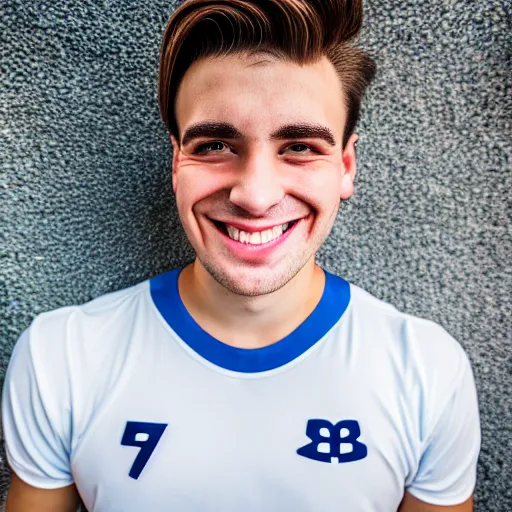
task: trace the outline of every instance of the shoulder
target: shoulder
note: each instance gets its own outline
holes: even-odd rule
[[[112,318],[113,315],[120,313],[127,312],[147,293],[148,285],[148,281],[144,281],[133,286],[117,291],[105,294],[86,303],[82,304],[63,307],[50,311],[42,313],[35,318],[29,328],[32,333],[45,334],[54,334],[72,326],[94,327],[99,323],[104,322],[106,318]]]
[[[478,415],[475,385],[470,361],[462,345],[442,326],[434,321],[405,313],[356,286],[351,284],[351,304],[347,321],[351,324],[350,331],[356,333],[357,341],[362,347],[362,366],[369,368],[364,372],[373,383],[378,382],[380,390],[388,397],[390,386],[393,390],[392,396],[401,405],[406,404],[409,425],[414,425],[412,438],[417,439],[425,446],[434,434],[438,425],[447,425],[446,418],[456,403],[468,405],[466,414],[472,413],[472,428],[476,433],[479,423],[473,418]],[[460,415],[461,422],[464,415]]]
[[[116,386],[122,385],[122,376],[135,367],[137,358],[143,348],[145,340],[139,333],[144,329],[135,325],[145,324],[149,306],[149,284],[145,281],[134,286],[101,296],[84,304],[61,308],[38,315],[20,337],[15,345],[8,367],[4,397],[12,396],[11,402],[23,401],[27,414],[37,415],[39,410],[44,410],[52,427],[60,436],[69,450],[73,449],[90,419]],[[30,407],[36,409],[30,414]]]
[[[365,325],[368,331],[382,340],[404,351],[404,356],[408,353],[421,359],[422,363],[427,366],[434,366],[441,370],[451,368],[455,362],[461,365],[466,358],[466,354],[462,346],[443,326],[432,320],[412,315],[401,311],[391,304],[379,299],[358,286],[350,284],[352,313],[357,321]]]
[[[115,335],[123,332],[147,295],[148,283],[145,281],[134,286],[101,296],[84,304],[64,307],[39,314],[19,338],[13,349],[10,364],[14,378],[22,378],[24,371],[31,371],[40,384],[58,392],[67,388],[67,381],[77,381],[79,376],[88,374],[103,362],[106,354],[115,351],[121,337]]]
[[[370,366],[382,376],[387,375],[409,399],[415,408],[431,411],[440,411],[457,391],[471,379],[472,372],[468,357],[462,345],[442,326],[434,321],[402,312],[392,305],[375,297],[357,286],[351,284],[351,296],[348,321],[353,332],[357,332],[358,343],[363,344],[367,362],[371,358]]]
[[[31,350],[40,352],[39,357],[47,360],[49,352],[54,354],[71,349],[85,349],[88,345],[96,350],[106,347],[104,343],[110,339],[113,344],[115,337],[104,337],[101,333],[123,329],[132,318],[143,302],[147,301],[148,291],[148,280],[133,286],[103,295],[83,304],[68,306],[42,313],[35,318],[27,330],[29,335]]]

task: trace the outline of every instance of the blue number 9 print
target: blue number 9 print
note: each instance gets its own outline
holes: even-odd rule
[[[137,455],[129,472],[129,476],[137,480],[147,463],[168,424],[128,421],[120,445],[127,446],[139,447],[140,451]]]

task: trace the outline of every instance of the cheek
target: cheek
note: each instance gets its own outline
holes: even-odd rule
[[[176,176],[176,200],[178,208],[181,214],[187,215],[193,209],[195,205],[199,203],[206,198],[210,197],[216,193],[219,189],[220,181],[209,173],[200,171],[200,169],[187,168],[189,169],[180,169]]]
[[[341,178],[340,172],[336,169],[324,169],[320,172],[315,172],[315,170],[307,171],[301,176],[301,179],[295,182],[294,195],[311,206],[316,210],[320,212],[327,211],[329,214],[339,201],[340,197]]]

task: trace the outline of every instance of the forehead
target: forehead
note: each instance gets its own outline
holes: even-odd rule
[[[250,57],[229,55],[225,57],[207,58],[194,62],[183,78],[176,98],[175,109],[180,135],[189,126],[206,120],[232,123],[248,137],[261,138],[281,125],[294,122],[316,123],[328,126],[340,140],[345,120],[345,109],[341,84],[333,65],[325,58],[304,66],[262,55]]]

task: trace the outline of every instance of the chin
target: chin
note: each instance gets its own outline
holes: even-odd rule
[[[213,262],[209,261],[200,260],[202,265],[213,278],[222,286],[231,293],[242,296],[251,297],[269,294],[278,290],[283,287],[301,270],[304,265],[286,265],[283,269],[253,268],[241,269],[238,272],[233,269],[228,270],[217,265]]]

